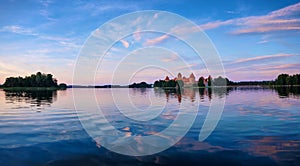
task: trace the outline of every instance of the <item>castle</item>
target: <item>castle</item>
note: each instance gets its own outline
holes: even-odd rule
[[[180,73],[178,73],[177,77],[176,77],[172,80],[176,81],[180,81],[179,80],[183,81],[184,87],[189,87],[198,86],[198,80],[197,82],[194,75],[192,72],[188,78],[184,76],[182,78],[182,74]],[[203,82],[204,86],[207,87],[208,85],[208,83],[211,78],[211,76],[209,76],[209,77],[205,79],[204,77],[200,77],[200,78]],[[163,80],[167,82],[171,80],[170,79],[167,75],[166,78]]]

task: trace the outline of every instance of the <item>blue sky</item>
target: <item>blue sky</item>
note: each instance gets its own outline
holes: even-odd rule
[[[5,78],[9,76],[23,76],[40,71],[53,74],[61,82],[72,83],[72,76],[77,57],[81,47],[93,31],[106,22],[118,16],[131,12],[143,10],[160,10],[172,12],[191,20],[201,27],[214,44],[219,53],[224,65],[225,71],[228,78],[235,81],[248,80],[267,80],[274,79],[279,73],[300,73],[300,2],[291,0],[265,0],[239,1],[235,0],[229,1],[124,1],[85,1],[73,0],[61,1],[47,0],[43,1],[37,0],[20,1],[14,0],[7,1],[3,0],[0,6],[0,82],[4,82]],[[156,71],[139,72],[141,81],[146,81],[150,82],[157,78],[162,78],[166,73]],[[106,83],[107,76],[111,74],[103,70],[98,72],[97,83],[102,84]],[[116,44],[114,48],[122,47],[124,52],[127,45],[132,43],[128,42],[135,36],[131,36]],[[155,37],[159,38],[162,34],[143,34],[143,40]],[[190,67],[199,68],[197,78],[201,75],[207,76],[205,72],[202,73],[198,65],[191,63]],[[118,53],[112,53],[111,57],[107,57],[111,62],[118,57]],[[172,45],[172,41],[164,40],[161,45]],[[163,58],[166,63],[172,60],[172,54],[169,59]],[[176,72],[181,72],[182,68],[178,67]],[[120,80],[120,84],[125,83]],[[182,72],[186,75],[190,74]]]

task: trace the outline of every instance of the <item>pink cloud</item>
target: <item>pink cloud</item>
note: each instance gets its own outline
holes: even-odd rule
[[[235,21],[236,20],[231,20],[221,21],[217,20],[219,21],[210,22],[202,25],[200,25],[200,29],[201,28],[205,30],[217,28],[221,26],[233,24]]]
[[[128,48],[129,47],[129,43],[125,40],[120,40],[120,41],[125,48]]]
[[[158,44],[162,42],[169,37],[167,34],[164,34],[164,35],[151,39],[147,39],[145,43],[145,45],[153,45]]]
[[[173,54],[169,57],[164,58],[163,57],[162,62],[169,62],[174,61],[178,59],[178,56],[175,54]]]
[[[133,35],[133,39],[134,37],[135,41],[140,41],[141,39],[141,31],[140,33],[141,29],[139,28],[138,27],[136,31]]]
[[[300,3],[296,3],[298,4],[291,5],[281,9],[277,10],[271,12],[266,15],[258,16],[252,16],[234,19],[232,19],[224,21],[218,21],[210,22],[199,26],[204,30],[217,28],[222,26],[233,25],[237,26],[238,28],[231,32],[234,34],[258,33],[270,32],[275,31],[286,31],[295,30],[299,31],[300,29],[300,19],[297,18],[297,14],[300,13]]]
[[[184,25],[179,25],[172,28],[170,32],[175,34],[180,35],[188,34],[201,31],[201,28],[200,27],[196,25],[197,26],[190,26],[190,24],[185,25],[183,24]]]
[[[285,70],[296,69],[300,69],[300,64],[298,63],[296,64],[286,64],[274,66],[272,66],[260,68],[260,70]]]
[[[198,65],[194,63],[193,64],[189,64],[182,66],[177,67],[178,72],[179,71],[185,69],[189,69],[193,67],[196,67]]]
[[[278,58],[288,57],[295,56],[300,56],[297,54],[292,54],[278,53],[280,54],[276,54],[268,55],[260,56],[249,58],[244,58],[236,60],[229,64],[234,64],[247,62],[254,61],[269,59]]]

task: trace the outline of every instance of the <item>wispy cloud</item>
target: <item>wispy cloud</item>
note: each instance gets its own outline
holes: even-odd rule
[[[270,42],[269,38],[268,40],[269,36],[270,35],[265,35],[263,36],[262,36],[261,40],[256,43],[260,44],[264,44]]]
[[[270,80],[274,79],[277,75],[281,73],[285,73],[294,74],[299,73],[300,68],[300,64],[299,63],[291,64],[285,64],[279,63],[273,64],[257,63],[259,64],[245,65],[240,67],[236,67],[230,68],[230,66],[225,66],[226,70],[226,73],[229,78],[236,81],[247,80]]]
[[[285,64],[273,66],[271,66],[260,68],[260,70],[282,70],[280,71],[285,70],[291,70],[295,69],[300,70],[300,63],[295,63],[297,64]]]
[[[178,55],[176,55],[175,53],[173,54],[169,57],[164,58],[163,57],[162,62],[169,62],[173,61],[178,60]]]
[[[40,15],[45,18],[49,21],[55,21],[57,20],[51,17],[51,13],[49,9],[49,6],[54,2],[51,0],[40,0],[39,2],[42,6],[42,8],[39,12]]]
[[[190,69],[197,66],[198,65],[194,63],[192,64],[187,64],[183,66],[178,66],[177,69],[179,71],[185,69]]]
[[[28,35],[37,36],[38,34],[34,32],[33,31],[33,30],[26,28],[16,25],[13,25],[9,26],[5,26],[0,29],[0,32],[17,33],[15,34]]]
[[[106,1],[98,1],[96,2],[88,2],[90,3],[82,2],[78,3],[78,7],[77,9],[91,12],[91,15],[94,16],[102,14],[106,12],[113,11],[132,11],[140,9],[136,3],[134,4],[121,1],[116,2]]]
[[[0,27],[0,32],[13,33],[21,35],[31,36],[36,38],[39,39],[51,41],[55,42],[62,46],[66,48],[79,48],[80,46],[81,45],[77,44],[75,39],[71,38],[63,37],[49,36],[41,34],[40,34],[32,29],[31,28],[27,28],[17,25],[12,25],[8,26],[5,26],[1,28]]]
[[[200,25],[200,29],[201,28],[205,30],[207,30],[217,28],[222,26],[234,24],[236,21],[235,19],[231,19],[231,20],[222,21],[218,20],[217,21],[209,22],[205,24]]]
[[[151,39],[147,39],[145,43],[143,44],[146,45],[153,45],[158,44],[162,42],[169,37],[167,34],[163,34],[165,35],[162,35],[158,37]]]
[[[299,17],[300,9],[300,3],[296,3],[298,4],[291,5],[281,9],[277,10],[271,12],[266,15],[258,16],[253,16],[233,19],[222,21],[218,21],[210,22],[199,26],[202,28],[206,30],[208,29],[212,29],[228,25],[234,25],[238,28],[231,32],[233,33],[231,34],[239,34],[258,33],[262,33],[276,31],[287,31],[294,30],[299,31],[300,29],[300,21]]]
[[[233,64],[244,63],[254,61],[265,60],[267,59],[282,58],[295,56],[299,56],[299,54],[294,54],[278,53],[280,54],[276,54],[268,55],[260,56],[248,58],[244,58],[236,60],[235,61],[229,62],[229,64]]]
[[[42,6],[46,7],[50,6],[48,5],[54,2],[51,0],[40,0],[39,2]]]
[[[139,42],[141,39],[141,31],[140,33],[141,29],[139,27],[134,34],[133,32],[133,37],[135,40],[135,41]]]
[[[123,39],[121,40],[120,41],[125,48],[128,48],[129,46],[129,42],[127,42],[127,41]]]

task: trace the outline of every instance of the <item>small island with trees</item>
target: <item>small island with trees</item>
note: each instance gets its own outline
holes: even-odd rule
[[[39,72],[35,73],[37,74],[31,74],[30,76],[22,77],[12,77],[6,78],[6,79],[5,83],[1,86],[2,89],[7,90],[65,90],[67,87],[68,86],[64,83],[59,84],[56,82],[58,82],[55,78],[54,79],[52,74],[47,74]]]

